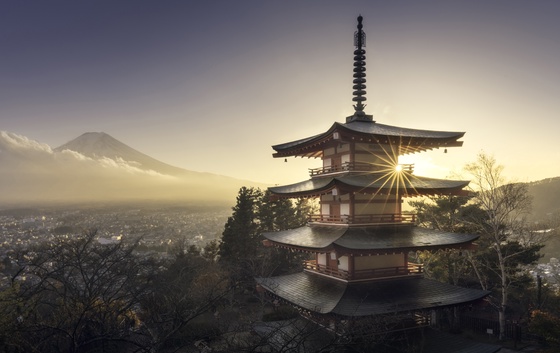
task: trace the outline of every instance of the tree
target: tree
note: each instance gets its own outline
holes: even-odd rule
[[[497,305],[499,315],[500,339],[504,339],[506,318],[506,312],[509,302],[510,289],[524,276],[519,276],[521,264],[534,264],[539,258],[538,251],[543,247],[543,239],[536,233],[528,229],[525,217],[530,211],[531,201],[526,184],[506,182],[502,175],[503,166],[497,164],[493,157],[481,153],[475,162],[468,164],[465,168],[472,177],[473,190],[475,194],[474,200],[486,216],[480,226],[482,247],[483,251],[472,258],[473,267],[483,289],[488,289],[488,278],[494,276],[497,280],[497,285],[500,295],[500,299]],[[481,269],[485,269],[487,276],[483,276]]]
[[[219,334],[220,330],[214,319],[197,322],[203,316],[217,311],[223,298],[231,291],[227,283],[228,277],[224,271],[218,264],[192,252],[183,251],[175,253],[175,257],[163,264],[163,268],[154,279],[153,284],[148,292],[141,296],[140,305],[142,309],[139,315],[150,339],[149,346],[152,351],[160,351],[167,348],[178,348],[193,344],[197,340]]]
[[[152,265],[149,260],[144,261],[133,254],[136,244],[127,245],[121,242],[113,244],[102,245],[97,242],[95,229],[74,238],[56,237],[49,242],[21,252],[18,261],[20,270],[12,279],[12,287],[3,294],[17,293],[18,299],[16,311],[17,317],[17,325],[11,327],[11,333],[8,344],[18,351],[35,351],[46,352],[57,351],[74,352],[100,348],[115,350],[139,346],[137,340],[133,338],[133,330],[139,322],[134,309],[138,302],[137,298],[145,292],[150,283],[148,273],[153,273],[157,267]]]
[[[464,196],[444,195],[446,196],[435,196],[417,201],[410,202],[410,205],[415,208],[418,224],[428,228],[457,233],[469,233],[474,234],[479,232],[479,224],[484,217],[482,210],[477,205],[470,202],[470,197]],[[453,250],[446,250],[433,253],[428,251],[418,254],[419,259],[424,265],[424,272],[430,277],[445,282],[456,285],[467,282],[471,270],[467,255],[467,251]]]
[[[236,205],[233,209],[233,213],[226,223],[219,248],[220,262],[237,269],[237,273],[241,274],[242,278],[248,279],[256,276],[268,276],[277,271],[286,271],[296,266],[301,266],[301,254],[295,255],[284,249],[275,249],[264,251],[262,243],[262,233],[299,227],[305,224],[307,215],[313,207],[306,199],[297,200],[295,204],[290,199],[276,198],[268,191],[263,192],[259,189],[242,187],[238,193]]]
[[[209,312],[214,312],[225,295],[230,292],[225,271],[214,262],[201,256],[197,248],[193,248],[183,239],[178,239],[171,249],[174,255],[173,259],[153,257],[137,253],[138,241],[127,243],[123,241],[103,245],[98,242],[95,229],[74,237],[56,236],[47,243],[12,252],[16,263],[2,270],[8,277],[7,281],[3,281],[0,293],[0,350],[12,352],[59,352],[126,351],[147,352],[160,351],[166,347],[192,346],[194,341],[210,331],[201,327],[215,327],[194,322]]]
[[[223,230],[220,246],[220,261],[230,265],[242,267],[247,260],[255,257],[259,239],[259,230],[256,218],[260,198],[263,194],[259,189],[243,187],[239,191],[236,204],[233,208],[233,214],[228,219]]]

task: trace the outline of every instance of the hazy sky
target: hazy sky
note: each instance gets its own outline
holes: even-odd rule
[[[352,88],[353,38],[358,14],[362,14],[367,38],[367,112],[381,123],[405,127],[466,132],[463,147],[411,156],[419,175],[443,177],[459,171],[481,151],[491,154],[504,166],[506,176],[521,181],[531,181],[560,175],[559,139],[560,129],[560,2],[516,0],[492,1],[294,1],[190,1],[52,0],[22,1],[0,0],[0,128],[57,147],[86,132],[103,131],[148,155],[175,166],[275,184],[289,183],[307,179],[307,168],[318,166],[317,160],[273,159],[270,146],[320,133],[352,113]]]

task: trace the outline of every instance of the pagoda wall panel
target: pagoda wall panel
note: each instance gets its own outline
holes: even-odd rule
[[[338,269],[341,270],[348,271],[349,269],[349,260],[348,256],[342,256],[338,258]]]
[[[380,195],[374,196],[371,194],[355,193],[354,196],[354,200],[357,202],[368,203],[366,202],[377,203],[383,202],[390,203],[394,203],[399,201],[401,199],[397,199],[394,195],[390,196],[384,195]]]
[[[333,147],[329,148],[327,148],[323,151],[323,155],[326,156],[331,156],[335,154],[336,153],[336,149]]]
[[[320,201],[326,203],[333,202],[337,202],[346,201],[346,202],[350,201],[350,195],[348,194],[343,194],[335,196],[331,194],[324,194],[326,195],[321,195],[321,197]]]
[[[328,204],[321,204],[321,214],[324,215],[329,215],[330,213],[330,205]]]
[[[376,255],[370,256],[354,256],[354,266],[355,270],[379,269],[382,268],[395,267],[406,266],[405,254],[400,253],[398,254]]]
[[[317,264],[320,265],[326,266],[327,264],[327,254],[325,253],[321,253],[317,254]]]
[[[362,154],[357,154],[354,156],[355,162],[360,163],[366,163],[374,165],[378,165],[378,164],[382,163],[382,159],[370,153],[366,153]]]
[[[350,150],[350,144],[339,144],[336,150],[338,153],[349,152]]]
[[[398,203],[392,202],[372,202],[364,204],[365,203],[355,203],[354,208],[355,215],[359,215],[382,214],[392,214],[396,213],[400,210]]]
[[[340,208],[340,214],[343,215],[350,215],[350,204],[348,203],[341,203]]]
[[[396,146],[385,144],[377,144],[359,143],[355,143],[355,153],[359,154],[366,153],[370,153],[374,152],[379,155],[380,154],[384,155],[397,156],[398,154],[398,146]]]

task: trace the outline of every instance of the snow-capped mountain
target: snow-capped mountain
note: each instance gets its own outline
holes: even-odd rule
[[[148,171],[152,170],[162,174],[171,175],[198,174],[197,173],[173,166],[159,161],[149,156],[134,149],[103,132],[87,132],[71,141],[64,144],[54,149],[55,152],[61,152],[67,150],[77,152],[87,157],[94,159],[107,158],[115,160],[122,160],[133,164],[140,169]]]
[[[265,186],[251,182],[214,174],[190,171],[172,166],[157,160],[130,147],[105,133],[87,133],[61,146],[54,149],[47,145],[10,132],[0,131],[0,205],[43,203],[127,201],[177,201],[235,204],[235,196],[241,186]]]

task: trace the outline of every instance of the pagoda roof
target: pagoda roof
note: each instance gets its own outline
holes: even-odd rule
[[[289,197],[309,196],[327,193],[336,187],[343,192],[362,192],[388,194],[399,194],[405,196],[410,196],[434,194],[456,194],[461,193],[463,188],[468,185],[469,181],[440,179],[417,176],[401,172],[381,173],[372,173],[348,174],[333,176],[325,176],[287,185],[268,188],[274,194]]]
[[[312,251],[328,251],[335,249],[352,253],[386,253],[407,250],[433,250],[441,248],[456,248],[469,247],[473,241],[478,239],[480,235],[448,232],[414,226],[385,226],[363,227],[351,227],[345,224],[329,225],[310,225],[288,230],[264,233],[264,237],[279,246],[294,247]]]
[[[406,154],[429,150],[441,147],[457,147],[462,146],[463,141],[456,141],[463,136],[466,132],[458,132],[427,130],[405,128],[382,124],[372,121],[367,121],[355,120],[350,122],[344,123],[335,122],[326,132],[309,137],[285,143],[272,146],[275,151],[274,157],[296,156],[309,157],[320,157],[324,148],[335,139],[338,142],[360,142],[378,144],[392,145],[399,148],[398,154]]]
[[[273,294],[301,308],[322,314],[335,314],[350,317],[362,317],[432,309],[468,303],[481,299],[489,295],[489,291],[459,287],[428,279],[416,277],[365,282],[349,283],[338,281],[307,272],[301,272],[296,274],[267,278],[256,278],[257,283]]]

